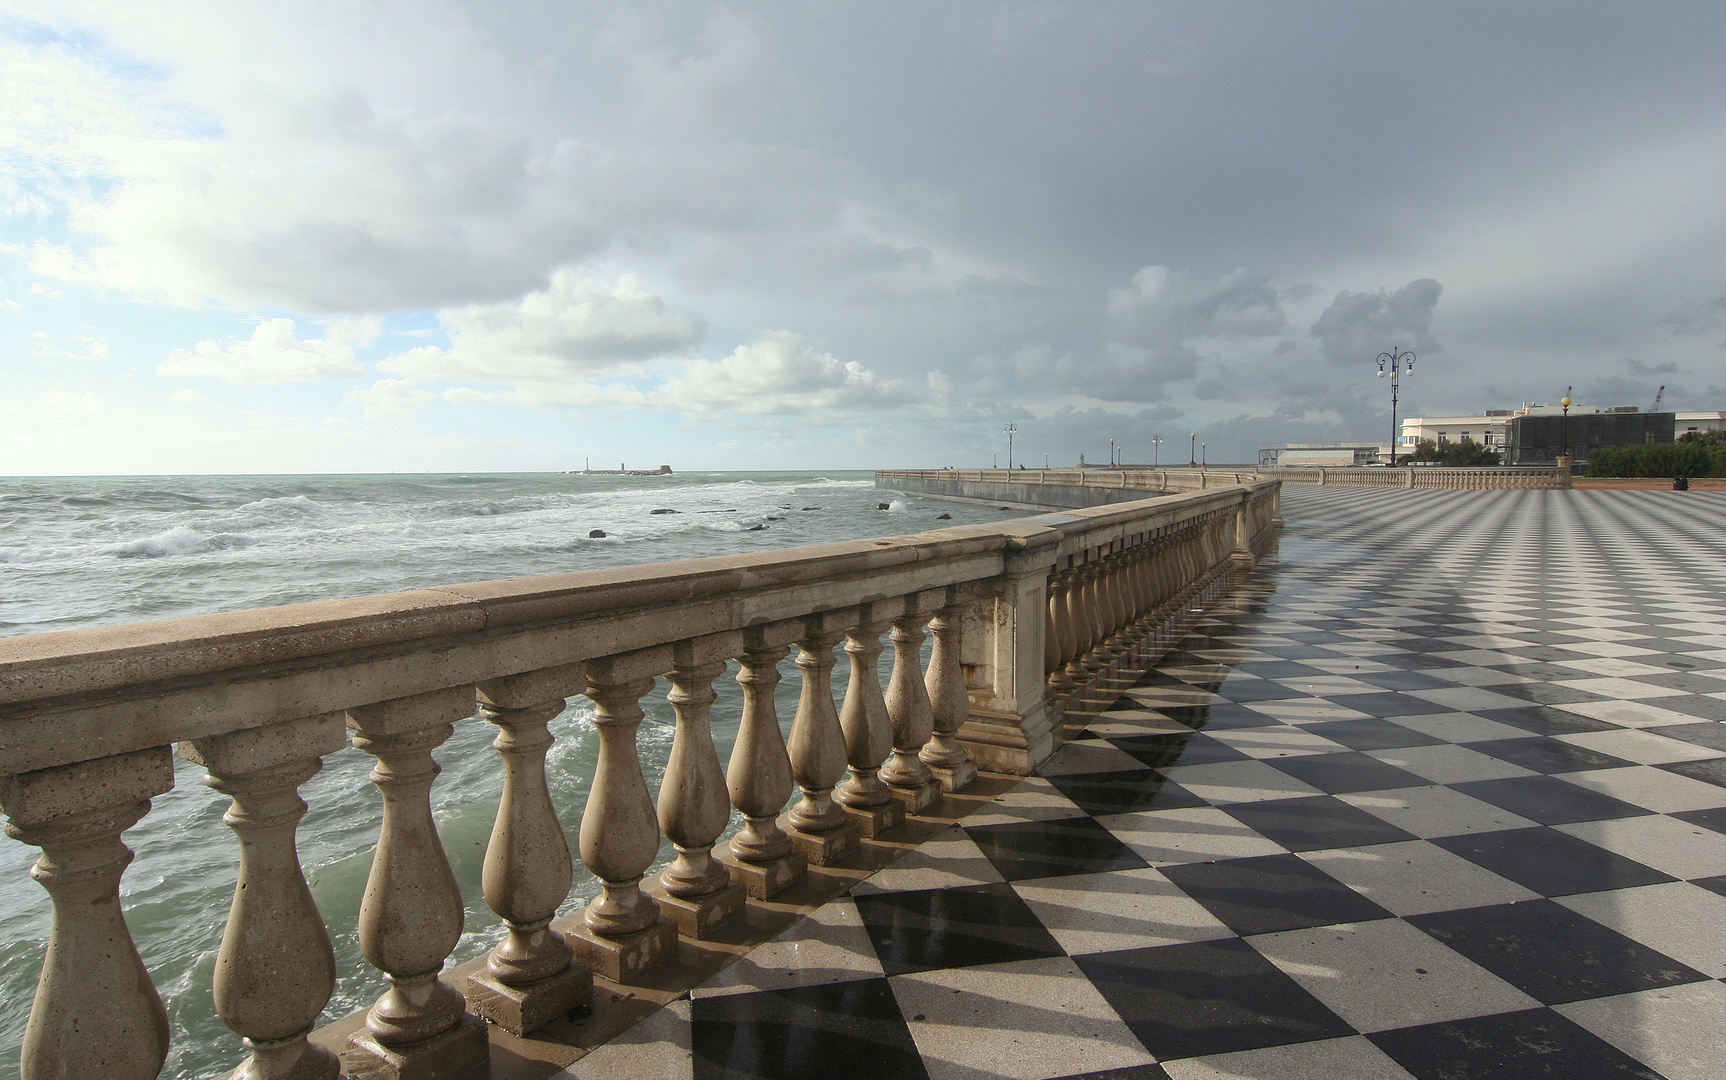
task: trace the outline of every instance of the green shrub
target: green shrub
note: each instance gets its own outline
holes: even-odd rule
[[[1726,472],[1726,452],[1718,455],[1710,453],[1710,448],[1694,442],[1682,442],[1670,444],[1644,444],[1609,447],[1594,451],[1590,455],[1587,475],[1594,477],[1656,477],[1663,478],[1708,476]]]

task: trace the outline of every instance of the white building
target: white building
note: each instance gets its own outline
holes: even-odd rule
[[[1675,413],[1675,440],[1690,432],[1726,431],[1726,412],[1718,411],[1680,411]]]
[[[1558,404],[1524,403],[1519,409],[1487,410],[1485,415],[1414,417],[1402,419],[1399,454],[1410,453],[1420,440],[1430,440],[1441,447],[1463,441],[1473,441],[1489,449],[1502,452],[1507,448],[1510,422],[1514,416],[1562,415],[1564,411]],[[1674,413],[1674,440],[1691,431],[1726,430],[1726,411],[1683,411]],[[1596,407],[1571,404],[1568,415],[1577,416],[1612,411],[1638,411],[1634,409],[1605,410]]]

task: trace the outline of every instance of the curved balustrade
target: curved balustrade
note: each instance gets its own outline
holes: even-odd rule
[[[1065,714],[1090,707],[1111,680],[1146,662],[1271,541],[1277,523],[1277,483],[1267,482],[901,537],[529,579],[0,641],[0,802],[12,836],[43,850],[33,875],[48,889],[56,918],[23,1048],[23,1080],[149,1080],[168,1052],[169,1023],[121,914],[120,881],[131,855],[121,837],[172,784],[171,748],[205,768],[236,838],[239,881],[215,966],[215,1004],[249,1080],[331,1080],[341,1065],[307,1035],[337,983],[329,938],[300,869],[294,836],[305,807],[298,790],[328,755],[353,747],[373,757],[382,824],[357,926],[363,953],[389,983],[343,1050],[351,1073],[385,1078],[453,1074],[485,1060],[487,1021],[522,1035],[583,1004],[595,974],[623,984],[676,949],[679,937],[699,938],[858,846],[988,770],[1025,774],[1058,746]],[[497,946],[462,980],[445,969],[463,929],[463,906],[431,814],[441,752],[457,723],[493,724],[504,777],[483,875],[484,898],[503,923]],[[546,782],[549,723],[576,694],[593,700],[600,749],[580,827],[579,860],[601,887],[584,912],[562,918],[576,869]],[[677,719],[670,761],[655,799],[636,753],[644,698],[665,693]],[[742,723],[728,764],[717,756],[707,718],[720,693],[742,694]],[[787,740],[772,694],[791,646],[803,681]],[[835,704],[830,678],[842,642],[850,675],[842,704]],[[676,858],[650,879],[663,834]],[[885,688],[875,672],[888,643],[894,656]],[[733,807],[744,824],[728,841],[722,832]]]
[[[1275,467],[1233,466],[1150,468],[1131,466],[1075,469],[909,470],[881,470],[876,472],[877,483],[902,484],[908,489],[951,495],[983,502],[1014,502],[1024,499],[1024,485],[1035,485],[1040,489],[1065,492],[1072,501],[1058,505],[1086,505],[1153,492],[1184,493],[1270,480],[1293,484],[1403,488],[1465,489],[1546,489],[1570,487],[1565,470],[1548,467],[1495,467],[1473,468],[1433,467]]]

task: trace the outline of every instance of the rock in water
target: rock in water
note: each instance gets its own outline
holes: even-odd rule
[[[878,503],[877,508],[879,510],[890,510],[890,503]]]
[[[764,524],[755,524],[744,529],[741,531],[762,531],[768,527]]]
[[[598,529],[594,529],[589,532],[588,537],[591,538],[606,538],[608,534],[604,530]]]
[[[950,520],[952,516],[948,513],[941,513],[943,514],[937,515],[936,520]]]
[[[650,511],[650,514],[655,515],[676,514],[681,513],[677,509],[662,508],[660,509],[654,509]]]

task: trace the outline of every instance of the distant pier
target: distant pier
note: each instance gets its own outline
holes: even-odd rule
[[[584,459],[584,469],[579,471],[573,470],[566,471],[564,475],[601,475],[646,476],[670,475],[674,472],[668,464],[662,464],[658,468],[649,470],[629,470],[622,462],[617,470],[594,469],[590,468],[590,461]]]

